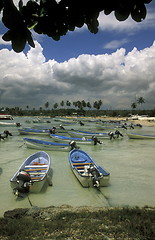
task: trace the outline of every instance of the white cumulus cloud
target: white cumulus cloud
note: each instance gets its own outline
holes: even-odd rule
[[[155,78],[155,70],[154,66],[155,58],[155,41],[152,46],[139,51],[135,48],[127,54],[124,48],[122,48],[110,54],[93,55],[83,54],[76,58],[72,58],[67,61],[60,63],[54,60],[45,61],[42,48],[40,44],[36,42],[36,49],[31,48],[27,54],[21,53],[15,53],[12,49],[11,51],[4,49],[0,50],[0,86],[1,106],[7,107],[16,106],[22,106],[37,107],[44,106],[45,102],[49,102],[51,109],[55,101],[59,103],[63,100],[83,100],[93,102],[101,99],[103,102],[103,107],[107,108],[111,106],[116,109],[125,108],[130,108],[131,104],[134,100],[135,96],[142,96],[146,101],[146,108],[154,108],[155,98],[155,86],[154,82]]]

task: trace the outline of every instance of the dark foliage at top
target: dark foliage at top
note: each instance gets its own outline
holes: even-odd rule
[[[2,21],[5,26],[9,29],[3,36],[3,40],[12,42],[12,47],[15,52],[20,52],[24,49],[27,42],[31,47],[35,47],[31,34],[30,29],[32,29],[39,34],[44,34],[56,40],[60,40],[60,37],[64,35],[69,31],[74,31],[75,27],[81,28],[84,24],[86,24],[90,32],[96,34],[98,31],[99,22],[98,21],[98,16],[102,10],[107,15],[114,11],[116,19],[119,21],[124,21],[131,15],[132,19],[136,21],[136,22],[140,22],[145,19],[147,11],[145,5],[151,2],[152,0],[85,0],[62,0],[58,2],[55,0],[29,0],[24,7],[22,0],[19,1],[18,8],[14,5],[13,0],[0,0],[0,12],[2,12]]]

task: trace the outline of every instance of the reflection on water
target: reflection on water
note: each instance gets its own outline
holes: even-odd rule
[[[83,188],[73,174],[70,168],[67,152],[47,151],[51,158],[51,166],[52,186],[46,186],[40,193],[34,194],[30,194],[29,197],[22,200],[16,200],[12,192],[9,180],[25,159],[31,154],[38,151],[31,149],[27,149],[23,141],[23,136],[18,134],[18,131],[16,127],[9,127],[9,131],[14,135],[6,140],[0,142],[0,187],[1,191],[0,200],[1,207],[0,214],[1,217],[6,210],[10,209],[26,207],[30,207],[30,201],[33,206],[46,207],[51,205],[58,206],[65,204],[73,206],[91,206],[95,207],[112,206],[155,206],[155,193],[154,189],[155,183],[155,176],[154,172],[155,166],[154,154],[155,140],[130,140],[126,135],[126,130],[121,130],[124,135],[124,140],[104,140],[103,145],[91,146],[82,146],[81,149],[87,152],[95,160],[97,164],[102,166],[111,173],[110,181],[110,185],[99,190],[90,188]],[[155,129],[152,127],[144,127],[141,129],[131,131],[155,134]],[[85,126],[75,125],[70,125],[65,128],[72,129],[81,128],[82,130],[86,130],[86,123]],[[16,118],[15,121],[29,127],[33,125],[25,123],[25,118]],[[41,136],[36,136],[32,138],[51,140],[48,136],[40,137]],[[46,124],[46,126],[55,126],[59,124],[55,122]],[[95,128],[95,123],[89,123],[89,128]],[[0,132],[5,131],[4,127],[1,127]]]

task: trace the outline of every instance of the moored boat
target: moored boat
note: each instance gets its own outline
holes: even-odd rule
[[[107,133],[103,133],[91,132],[87,131],[75,130],[71,130],[68,132],[71,137],[87,137],[91,138],[92,136],[96,136],[100,138],[102,138],[107,137]]]
[[[93,132],[83,131],[78,130],[76,131],[70,131],[68,132],[71,137],[81,137],[90,138],[95,137],[99,140],[112,139],[120,139],[120,135],[121,136],[121,140],[123,136],[120,132],[121,131],[116,130],[113,132],[111,131],[107,133],[108,132],[104,133]]]
[[[39,151],[39,152],[33,154],[28,157],[22,164],[17,171],[10,180],[11,186],[16,196],[20,196],[23,194],[31,192],[40,192],[44,185],[47,180],[50,167],[50,157],[47,153],[43,151]]]
[[[143,135],[145,134],[130,133],[127,133],[128,137],[131,139],[155,139],[155,135],[151,135],[147,134]]]
[[[108,186],[110,177],[110,173],[108,172],[104,169],[96,164],[92,158],[84,151],[77,149],[75,149],[71,151],[68,156],[71,168],[73,172],[83,187],[97,187],[97,188],[101,187]]]
[[[0,120],[13,120],[13,117],[12,116],[8,114],[0,113]]]
[[[0,122],[0,126],[7,127],[14,127],[12,126],[16,127],[20,127],[22,125],[20,123],[8,122]]]
[[[38,139],[24,138],[25,143],[28,148],[44,150],[57,151],[69,151],[77,145],[73,146],[74,143],[66,144],[68,143],[59,143],[41,140]]]
[[[32,135],[49,135],[49,130],[44,129],[40,129],[28,128],[21,128],[23,129],[18,129],[18,132],[22,135],[29,135],[27,134]]]
[[[87,145],[96,145],[98,143],[102,144],[100,143],[102,142],[98,141],[98,139],[94,137],[95,138],[84,138],[86,137],[78,138],[70,137],[53,134],[50,134],[50,137],[52,137],[52,139],[56,142],[68,143],[72,141],[73,141],[77,142],[78,146],[80,144],[84,145],[82,144]]]

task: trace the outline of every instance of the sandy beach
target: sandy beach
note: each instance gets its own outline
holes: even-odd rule
[[[105,121],[105,120],[109,121],[107,120],[116,121],[126,121],[130,123],[137,124],[141,124],[143,126],[155,127],[155,116],[154,118],[150,117],[149,119],[149,117],[143,118],[137,120],[133,120],[125,117],[101,117],[99,118]]]

